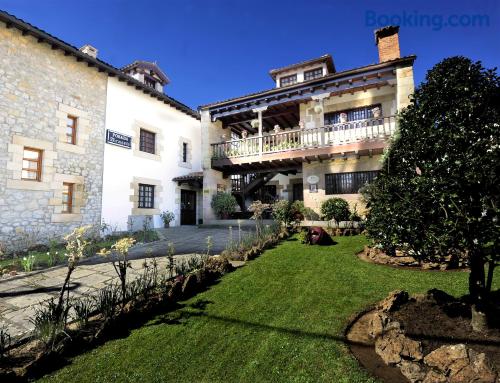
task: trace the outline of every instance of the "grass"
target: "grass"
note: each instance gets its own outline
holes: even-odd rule
[[[183,303],[183,307],[173,312],[156,317],[144,326],[134,331],[126,338],[111,341],[96,349],[74,358],[68,366],[44,378],[44,382],[201,382],[374,382],[357,363],[342,340],[343,331],[350,317],[370,304],[382,299],[392,290],[404,289],[412,293],[423,292],[435,287],[457,296],[466,293],[468,273],[462,272],[429,272],[395,269],[363,262],[354,256],[365,245],[365,237],[337,237],[338,244],[330,247],[309,247],[292,239],[271,250],[242,268],[222,278],[219,284]]]

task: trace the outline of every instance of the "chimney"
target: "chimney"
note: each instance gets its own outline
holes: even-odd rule
[[[400,57],[399,39],[398,34],[399,30],[399,26],[387,26],[382,28],[375,30],[375,42],[378,47],[379,58],[379,62],[383,62],[392,60]]]
[[[78,50],[94,58],[97,58],[98,50],[94,47],[88,44],[87,44],[83,46]]]

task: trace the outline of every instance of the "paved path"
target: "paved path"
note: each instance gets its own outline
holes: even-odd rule
[[[49,269],[27,273],[21,273],[17,276],[0,278],[0,327],[6,324],[12,337],[21,337],[27,335],[34,327],[28,319],[33,316],[37,304],[56,296],[62,285],[66,274],[66,266],[57,266]],[[197,254],[206,253],[206,237],[211,235],[213,243],[211,254],[219,254],[226,246],[229,236],[229,230],[225,228],[176,227],[159,230],[161,240],[150,244],[139,245],[131,249],[129,256],[132,261],[132,269],[128,271],[130,278],[135,278],[143,272],[143,258],[156,257],[159,265],[159,270],[165,270],[167,262],[166,258],[168,242],[174,242],[176,258],[187,258]],[[92,295],[117,278],[115,271],[111,263],[104,258],[95,256],[82,262],[73,273],[71,280],[71,295],[76,296]],[[235,240],[237,236],[237,227],[234,231]]]

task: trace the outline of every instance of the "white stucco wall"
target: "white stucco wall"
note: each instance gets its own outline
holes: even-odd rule
[[[134,192],[131,185],[136,177],[160,181],[158,211],[168,210],[175,212],[175,220],[171,225],[180,225],[180,197],[179,186],[172,178],[201,170],[201,146],[200,121],[113,78],[109,78],[107,89],[106,128],[132,137],[132,150],[105,143],[104,161],[102,216],[105,222],[122,230],[126,230],[129,216],[133,214],[136,203],[131,201],[131,196]],[[148,130],[153,128],[158,131],[156,138],[157,156],[148,156],[134,149],[134,145],[139,141],[138,126]],[[189,166],[181,163],[182,140],[186,139],[190,147]],[[159,228],[163,225],[159,215],[154,214],[154,226]]]

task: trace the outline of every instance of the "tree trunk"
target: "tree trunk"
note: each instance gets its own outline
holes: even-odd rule
[[[488,295],[491,291],[493,277],[493,273],[496,266],[495,262],[492,260],[491,259],[488,263],[488,271],[486,283],[486,292]]]
[[[481,304],[484,298],[485,288],[484,260],[481,253],[476,250],[471,250],[470,263],[469,286],[469,292],[475,304]]]

